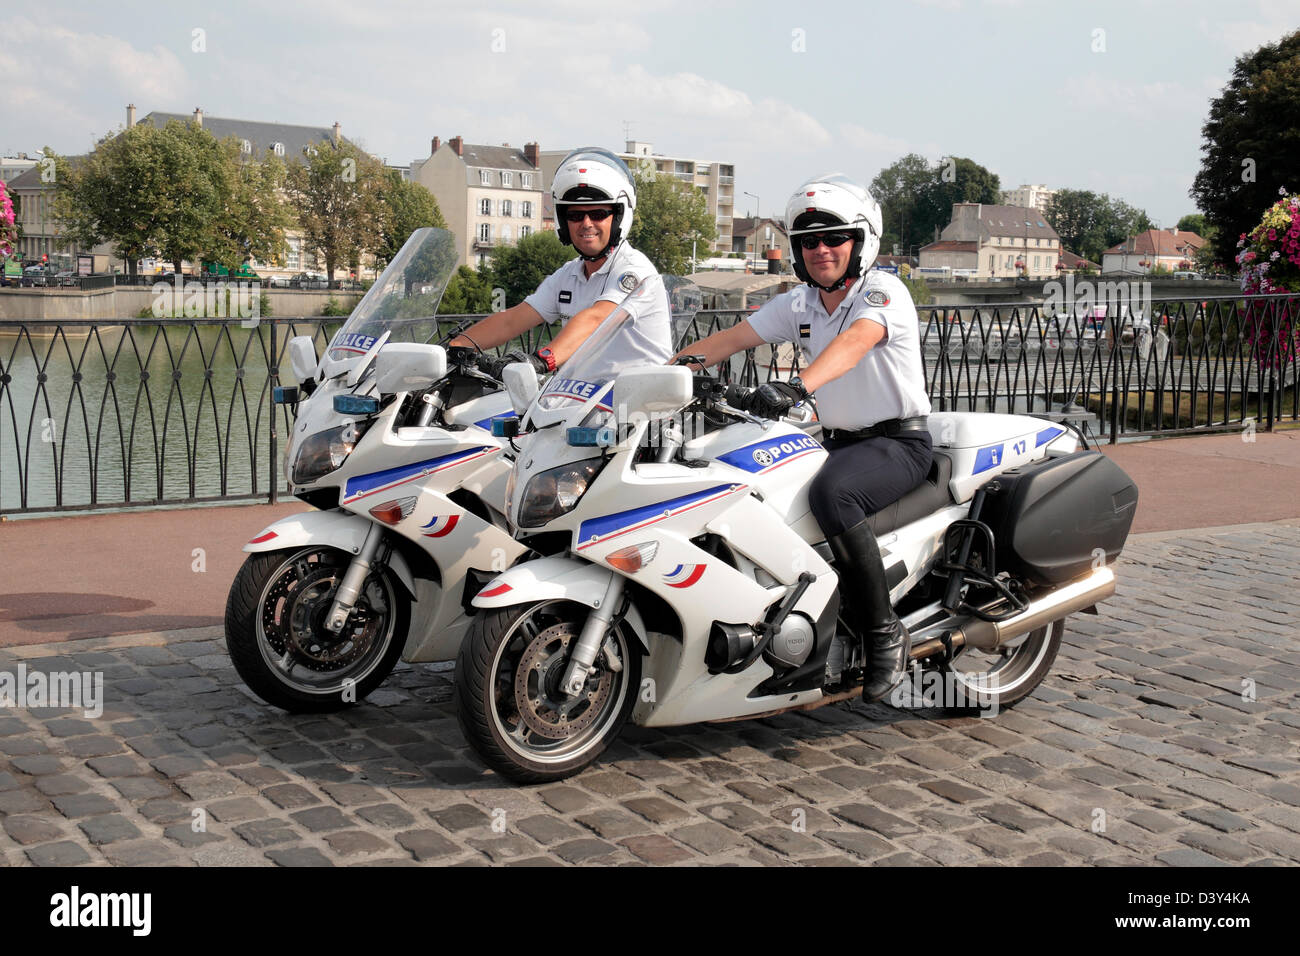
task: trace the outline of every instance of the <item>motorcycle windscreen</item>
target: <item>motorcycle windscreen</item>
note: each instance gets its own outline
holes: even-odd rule
[[[331,342],[327,351],[328,359],[338,362],[354,360],[365,354],[385,332],[389,333],[388,341],[426,343],[438,336],[437,307],[456,267],[457,259],[456,238],[445,229],[426,227],[415,231],[358,304]]]
[[[626,332],[640,310],[653,303],[653,296],[664,296],[664,286],[658,277],[648,277],[638,284],[616,308],[603,320],[548,382],[527,414],[534,423],[543,427],[564,419],[580,407],[599,400],[612,380],[625,368],[646,363],[629,350],[624,341]]]

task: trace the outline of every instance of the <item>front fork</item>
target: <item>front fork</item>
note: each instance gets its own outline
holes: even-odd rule
[[[373,561],[383,536],[383,529],[377,524],[372,524],[369,528],[365,539],[359,550],[350,563],[340,583],[325,622],[326,629],[337,634],[343,630],[351,614]]]
[[[604,596],[588,616],[561,683],[561,688],[565,695],[571,698],[582,694],[588,676],[605,639],[608,628],[615,615],[615,608],[621,597],[624,585],[624,577],[611,572]],[[605,648],[607,662],[611,670],[616,672],[622,669],[622,664],[611,640]]]

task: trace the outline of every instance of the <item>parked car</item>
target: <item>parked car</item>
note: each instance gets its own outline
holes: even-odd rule
[[[325,276],[317,273],[313,273],[303,272],[296,275],[289,280],[289,287],[308,290],[328,289],[328,281]]]
[[[21,283],[24,286],[46,286],[49,284],[50,272],[45,265],[38,264],[24,268]]]
[[[79,284],[77,274],[72,270],[62,270],[54,275],[51,284],[62,286],[76,286]]]
[[[286,276],[272,275],[267,281],[267,288],[289,288],[291,283],[291,278]]]

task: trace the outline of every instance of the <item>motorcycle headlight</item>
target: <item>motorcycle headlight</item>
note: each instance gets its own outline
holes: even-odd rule
[[[341,426],[316,433],[305,440],[302,444],[293,465],[293,483],[304,485],[312,483],[340,467],[351,453],[364,432],[364,428],[350,422]]]
[[[536,528],[563,515],[575,507],[605,463],[605,459],[598,457],[569,463],[540,472],[529,479],[524,489],[519,509],[518,526],[525,528]]]

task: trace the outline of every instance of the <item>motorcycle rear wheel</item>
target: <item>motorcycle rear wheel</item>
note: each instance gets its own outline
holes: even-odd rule
[[[321,713],[344,709],[363,699],[386,679],[398,661],[405,644],[410,618],[410,600],[385,567],[368,575],[348,623],[337,636],[322,626],[352,555],[331,547],[315,546],[250,554],[232,584],[224,617],[227,647],[236,670],[251,690],[268,703],[293,713]]]
[[[1032,632],[1012,645],[993,652],[984,652],[968,646],[942,669],[952,678],[956,691],[966,694],[967,703],[952,705],[945,708],[950,714],[995,713],[1000,710],[1008,709],[1031,694],[1049,673],[1059,650],[1065,629],[1065,617]]]
[[[617,736],[632,711],[640,684],[641,652],[628,625],[620,623],[611,634],[622,669],[614,672],[605,665],[603,652],[599,654],[588,678],[585,697],[568,698],[557,689],[590,608],[572,601],[554,600],[490,610],[476,615],[458,653],[455,684],[455,705],[462,732],[481,759],[493,770],[514,781],[527,784],[543,783],[570,777],[594,762]]]

